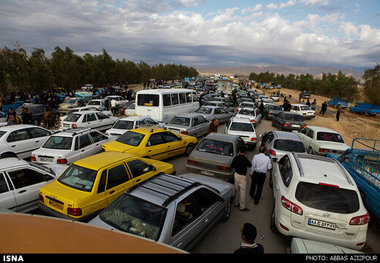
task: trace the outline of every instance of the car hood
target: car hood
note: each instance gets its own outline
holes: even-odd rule
[[[108,130],[105,132],[109,135],[112,134],[116,134],[121,135],[125,133],[125,132],[130,130],[126,129],[120,129],[112,128]]]
[[[188,173],[186,174],[182,174],[178,176],[184,178],[185,178],[202,183],[203,184],[207,185],[216,190],[223,196],[233,196],[234,194],[234,185],[228,182],[212,177],[199,174],[192,173]]]
[[[50,168],[55,174],[57,179],[64,171],[65,171],[68,166],[69,165],[63,164],[44,164],[43,166]]]

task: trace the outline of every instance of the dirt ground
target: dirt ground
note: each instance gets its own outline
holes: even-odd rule
[[[351,147],[352,141],[355,137],[371,139],[380,139],[380,116],[370,117],[348,112],[348,109],[344,109],[340,116],[340,120],[336,122],[336,109],[329,106],[325,115],[318,114],[322,103],[330,100],[330,98],[312,94],[310,99],[311,103],[315,98],[317,103],[316,116],[313,120],[306,120],[307,125],[312,126],[320,126],[332,129],[340,133],[343,137],[347,145]],[[298,103],[299,91],[283,88],[279,91],[289,97],[291,94],[290,103]],[[141,89],[144,87],[139,84],[129,85],[136,91]],[[264,90],[264,91],[269,97],[273,90]],[[283,100],[281,97],[279,104],[283,104]]]

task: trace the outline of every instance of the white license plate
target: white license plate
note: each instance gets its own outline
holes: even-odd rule
[[[313,219],[309,218],[308,221],[308,225],[317,226],[317,227],[326,228],[331,230],[335,230],[336,229],[336,225],[335,224],[326,222]]]
[[[292,124],[292,127],[300,127],[300,125],[298,125]]]
[[[208,171],[203,170],[202,169],[201,174],[209,176],[213,176],[216,175],[212,172],[210,172]]]
[[[41,162],[53,162],[53,158],[40,157]]]
[[[64,122],[63,127],[70,127],[70,124],[65,124]]]

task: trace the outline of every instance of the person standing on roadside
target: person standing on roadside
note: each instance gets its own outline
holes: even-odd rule
[[[322,104],[320,114],[324,115],[327,109],[327,103],[325,100]]]
[[[338,105],[336,115],[336,120],[339,121],[341,112],[342,111],[342,107],[339,103]]]
[[[247,211],[249,210],[246,206],[245,198],[246,194],[246,176],[248,167],[251,167],[251,163],[247,158],[246,150],[246,146],[245,145],[240,147],[240,151],[239,155],[235,156],[231,164],[231,168],[235,168],[234,178],[235,194],[234,205],[237,206],[235,207],[240,206],[240,211]]]
[[[271,161],[269,157],[265,155],[265,146],[260,146],[259,150],[259,154],[254,155],[253,159],[252,160],[252,165],[251,169],[252,173],[251,178],[251,184],[250,195],[254,200],[254,204],[258,204],[259,200],[260,200],[264,183],[266,178],[266,174],[268,170],[272,169],[272,166]]]

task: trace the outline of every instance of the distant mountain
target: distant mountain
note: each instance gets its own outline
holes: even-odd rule
[[[219,67],[197,68],[197,71],[202,75],[217,74],[240,75],[249,76],[249,74],[253,72],[257,74],[269,71],[271,73],[288,75],[291,74],[299,75],[302,74],[310,74],[316,77],[321,77],[323,73],[327,73],[336,74],[340,71],[347,75],[352,75],[355,79],[359,79],[363,76],[363,72],[352,70],[354,69],[327,67],[329,66],[307,67],[279,66],[278,65],[248,65],[244,66],[239,66]]]

